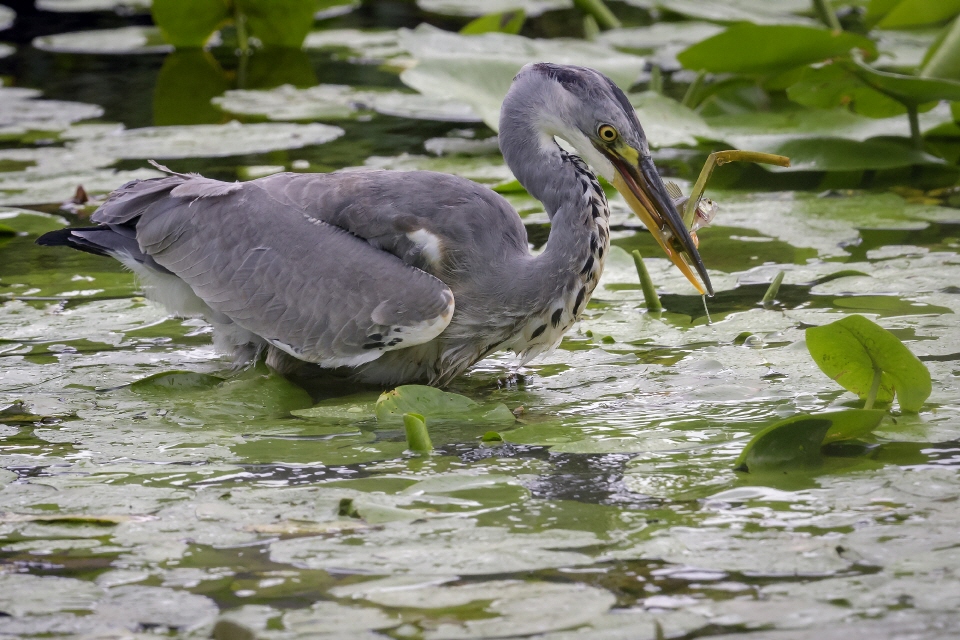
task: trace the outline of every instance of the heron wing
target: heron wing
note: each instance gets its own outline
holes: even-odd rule
[[[458,271],[476,277],[491,271],[490,265],[509,257],[528,253],[527,234],[520,217],[504,198],[488,188],[457,176],[425,171],[360,171],[329,174],[277,174],[255,181],[262,189],[279,203],[301,210],[304,214],[348,231],[376,247],[395,255],[406,263],[444,277],[449,283]]]
[[[113,194],[92,219],[119,230],[135,226],[137,242],[143,253],[187,283],[208,306],[296,358],[329,366],[357,365],[373,360],[383,352],[424,343],[439,335],[451,320],[454,305],[453,294],[443,282],[341,228],[303,214],[302,210],[276,200],[256,183],[226,183],[194,176],[178,174],[155,180],[130,183]]]

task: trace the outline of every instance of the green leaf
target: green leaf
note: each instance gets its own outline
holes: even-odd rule
[[[794,468],[815,468],[821,465],[824,457],[820,448],[825,444],[856,438],[871,433],[880,423],[886,413],[879,410],[847,410],[814,414],[801,414],[773,424],[756,434],[744,448],[734,464],[736,470],[751,473],[761,471],[784,471]]]
[[[159,28],[165,40],[178,48],[195,48],[204,46],[215,31],[232,16],[227,0],[154,0],[152,7],[152,14],[154,22]]]
[[[430,452],[433,448],[426,426],[425,420],[423,415],[412,413],[406,413],[403,416],[405,430],[408,446],[411,450],[419,452]]]
[[[484,421],[509,424],[515,422],[515,418],[506,406],[501,404],[492,407],[485,407],[465,396],[422,385],[404,385],[380,395],[377,401],[375,411],[379,422],[395,422],[407,413],[415,413],[432,420],[441,419],[463,421]]]
[[[523,10],[515,10],[498,13],[493,13],[477,18],[470,22],[460,30],[460,33],[465,35],[492,32],[499,32],[511,34],[518,34],[525,22],[526,16]]]
[[[796,14],[811,12],[811,4],[809,0],[731,0],[715,1],[693,0],[624,0],[629,4],[648,9],[654,6],[659,9],[691,17],[717,22],[749,22],[759,24],[786,24],[790,23],[809,24],[813,20]]]
[[[216,376],[189,371],[168,371],[155,374],[136,381],[130,384],[130,389],[139,393],[165,393],[178,394],[183,392],[208,389],[224,383],[224,379]]]
[[[920,77],[879,71],[857,60],[841,60],[838,64],[872,88],[907,106],[915,106],[945,100],[960,101],[960,82],[935,78]]]
[[[704,120],[701,116],[691,109],[670,98],[656,92],[648,91],[643,93],[629,94],[629,98],[636,111],[651,145],[656,148],[682,146],[695,146],[702,140],[719,140],[718,136]]]
[[[721,73],[740,73],[752,75],[766,75],[778,73],[800,66],[840,56],[847,56],[852,49],[861,49],[873,56],[876,52],[874,43],[867,38],[846,32],[837,34],[822,28],[788,25],[768,25],[736,24],[719,34],[686,49],[676,56],[683,66],[690,69]]]
[[[907,109],[902,103],[878,91],[838,64],[831,64],[820,67],[807,67],[798,81],[787,88],[787,95],[790,100],[810,108],[825,109],[841,106],[848,107],[860,114],[874,118],[882,118],[905,114]]]
[[[960,79],[960,17],[958,17],[930,47],[924,59],[920,76],[925,77],[956,80]]]
[[[355,394],[343,397],[331,398],[320,402],[310,408],[292,411],[291,414],[301,418],[319,422],[336,424],[351,423],[374,418],[376,411],[376,405],[379,395],[373,392]]]
[[[890,9],[876,25],[882,29],[905,29],[946,22],[960,13],[960,0],[901,0]]]
[[[869,394],[875,371],[882,372],[880,387],[876,399],[882,402],[891,402],[895,393],[903,411],[917,412],[931,393],[931,378],[926,366],[893,334],[862,316],[852,315],[825,326],[807,328],[806,333],[807,347],[820,369],[846,389],[865,399]]]
[[[263,45],[270,46],[299,48],[313,25],[313,17],[316,6],[315,0],[235,0],[237,9],[243,14],[250,35],[257,38]]]
[[[770,171],[857,171],[886,169],[917,165],[943,164],[942,160],[912,147],[908,142],[884,139],[872,139],[863,142],[839,138],[801,138],[769,146],[757,145],[754,150],[783,155],[791,158],[791,166],[787,168],[769,167]]]

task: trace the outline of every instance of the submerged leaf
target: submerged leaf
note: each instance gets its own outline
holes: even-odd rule
[[[876,397],[877,401],[891,402],[895,393],[903,411],[917,412],[931,393],[931,378],[926,366],[893,334],[862,316],[851,315],[828,325],[806,329],[806,340],[808,349],[821,370],[845,388],[864,398],[869,395],[875,372],[881,372],[881,381]]]

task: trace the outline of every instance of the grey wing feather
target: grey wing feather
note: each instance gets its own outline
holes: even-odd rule
[[[178,175],[123,186],[99,209],[92,219],[111,226],[136,224],[136,239],[143,253],[183,280],[213,309],[295,357],[327,366],[355,365],[375,359],[381,352],[428,342],[445,329],[453,313],[453,293],[441,281],[344,230],[304,215],[300,210],[275,200],[255,183],[231,184],[197,177]]]
[[[460,177],[425,171],[365,171],[328,174],[276,174],[256,181],[261,188],[278,202],[297,208],[309,216],[346,230],[399,257],[405,262],[449,279],[455,269],[475,275],[489,272],[489,264],[515,256],[528,254],[527,233],[520,217],[503,197],[487,188]],[[444,253],[442,265],[417,236],[418,230],[430,233],[419,238],[437,237]]]

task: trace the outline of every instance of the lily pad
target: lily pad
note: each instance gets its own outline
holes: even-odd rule
[[[724,32],[696,44],[677,55],[678,59],[686,68],[717,73],[739,73],[753,75],[766,75],[779,73],[798,67],[830,58],[849,55],[851,49],[860,49],[871,54],[876,54],[875,45],[870,39],[847,32],[834,33],[826,29],[802,26],[738,24],[730,27]]]
[[[376,405],[376,415],[379,422],[402,422],[404,414],[416,414],[428,420],[443,420],[480,421],[509,424],[515,422],[515,418],[505,405],[484,406],[462,395],[442,391],[433,387],[418,385],[405,385],[380,395]]]
[[[4,5],[0,5],[0,30],[4,30],[10,28],[16,20],[16,13],[8,7]]]
[[[695,146],[702,141],[718,139],[718,135],[696,112],[672,99],[655,92],[650,91],[640,94],[630,94],[629,97],[652,147]]]
[[[523,10],[527,16],[534,17],[549,11],[573,8],[573,0],[485,0],[481,3],[473,0],[417,0],[417,6],[424,11],[443,15],[469,17],[478,17],[488,14],[519,10]]]
[[[388,115],[418,119],[463,122],[478,122],[479,118],[469,105],[461,102],[407,92],[391,91],[358,90],[344,85],[319,85],[304,89],[296,89],[288,84],[268,91],[234,90],[213,99],[213,103],[225,111],[235,114],[262,116],[275,121],[335,120],[352,118],[359,112],[370,110]]]
[[[313,31],[307,35],[303,44],[304,49],[340,49],[348,51],[351,56],[355,56],[359,62],[379,62],[402,54],[406,51],[399,45],[399,36],[397,30],[365,30],[344,28],[342,29],[325,29],[321,31]]]
[[[414,30],[400,30],[400,44],[419,61],[416,66],[403,72],[400,79],[407,85],[426,95],[465,102],[473,107],[487,125],[496,130],[499,124],[499,107],[517,72],[525,63],[547,60],[557,63],[591,66],[608,75],[622,87],[627,88],[635,81],[643,68],[644,60],[637,56],[618,52],[606,45],[562,38],[550,39],[533,39],[502,33],[487,33],[475,35],[463,35],[446,32],[427,25],[421,25]]]
[[[117,28],[54,34],[37,37],[32,42],[32,46],[40,50],[61,53],[125,55],[130,54],[153,54],[173,51],[173,45],[165,41],[158,28],[145,26],[129,26]]]
[[[13,87],[0,87],[0,137],[11,137],[25,133],[30,130],[55,132],[65,129],[75,122],[97,118],[103,115],[104,109],[98,105],[55,100],[39,99],[42,93],[32,89]]]
[[[626,51],[649,52],[654,52],[665,47],[684,45],[688,46],[722,32],[724,28],[714,23],[697,21],[684,21],[680,22],[659,22],[643,27],[630,27],[607,30],[601,33],[597,39],[602,42]]]
[[[360,421],[373,419],[376,414],[376,404],[380,394],[372,392],[355,394],[344,397],[333,398],[322,401],[307,409],[296,410],[291,412],[295,416],[313,421],[338,424],[345,423],[352,423]]]
[[[92,12],[115,12],[121,9],[127,11],[148,12],[153,1],[149,0],[36,0],[36,9],[43,11],[71,13]]]
[[[881,375],[879,387],[875,394],[878,402],[891,402],[895,393],[902,410],[917,413],[931,392],[931,378],[927,367],[893,334],[862,316],[852,315],[827,325],[807,328],[806,341],[811,354],[821,370],[845,388],[863,398],[869,396],[875,375]]]
[[[623,0],[628,4],[647,9],[655,8],[690,17],[717,22],[747,22],[759,24],[815,24],[812,19],[799,15],[810,11],[810,3],[805,0],[779,0],[772,2],[765,0],[726,0],[722,2],[703,2],[699,0]]]
[[[61,228],[69,224],[64,217],[21,209],[0,207],[0,224],[16,233],[23,233],[31,235],[36,235]]]
[[[305,124],[267,123],[243,124],[233,122],[221,125],[189,125],[116,130],[109,132],[93,131],[94,135],[86,136],[83,127],[74,127],[64,136],[76,140],[69,145],[85,152],[122,159],[165,159],[199,157],[217,157],[261,153],[281,149],[291,149],[326,143],[343,135],[344,131],[337,127],[317,123]]]
[[[815,468],[821,465],[824,457],[821,449],[824,444],[858,438],[873,431],[883,419],[885,412],[878,410],[848,410],[815,414],[801,414],[773,424],[756,434],[745,447],[734,464],[736,470],[751,473],[765,471],[785,471],[795,468]]]

